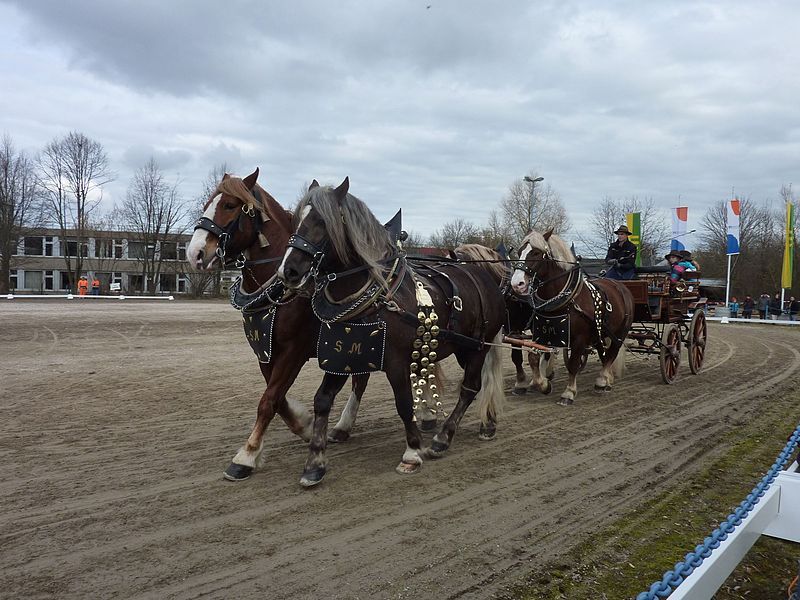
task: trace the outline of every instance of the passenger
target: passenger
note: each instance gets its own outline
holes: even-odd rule
[[[671,267],[670,277],[673,282],[683,278],[686,267],[680,263],[682,258],[680,252],[672,250],[664,257]]]
[[[614,232],[619,238],[610,245],[605,260],[609,268],[604,276],[608,278],[620,280],[627,280],[634,279],[635,275],[636,255],[636,247],[628,238],[631,233],[626,225],[622,225]]]

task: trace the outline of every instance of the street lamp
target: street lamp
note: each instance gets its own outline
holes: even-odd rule
[[[534,179],[528,176],[524,176],[524,181],[534,184],[537,182],[543,181],[545,179],[542,177],[538,177]]]
[[[534,222],[533,212],[535,199],[534,194],[535,183],[540,182],[544,180],[544,178],[540,176],[541,177],[532,178],[526,175],[523,178],[524,181],[531,184],[529,199],[529,211],[530,209],[529,218],[528,229],[529,231],[533,229]]]

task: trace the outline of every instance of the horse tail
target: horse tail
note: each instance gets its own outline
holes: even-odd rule
[[[502,359],[501,350],[502,330],[493,338],[493,344],[486,355],[481,374],[481,388],[477,397],[479,403],[478,407],[481,423],[487,425],[490,421],[495,422],[502,411],[505,400],[505,394],[503,384]]]
[[[612,363],[612,373],[614,377],[615,381],[623,378],[625,371],[625,364],[627,349],[623,343],[618,350],[617,356]]]

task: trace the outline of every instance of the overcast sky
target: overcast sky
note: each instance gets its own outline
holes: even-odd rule
[[[652,197],[660,208],[689,205],[689,228],[695,227],[707,205],[735,194],[778,203],[780,185],[800,181],[800,2],[555,2],[420,0],[222,2],[218,1],[0,0],[0,132],[8,132],[19,147],[34,153],[55,137],[76,129],[103,144],[118,178],[104,190],[107,205],[123,198],[133,172],[152,155],[171,179],[179,178],[184,197],[196,197],[209,171],[224,160],[239,175],[261,167],[260,183],[285,205],[293,203],[311,178],[336,185],[348,174],[352,192],[367,202],[381,220],[403,207],[406,228],[426,235],[457,215],[481,225],[514,180],[535,171],[561,195],[577,232],[586,232],[586,217],[601,198]]]

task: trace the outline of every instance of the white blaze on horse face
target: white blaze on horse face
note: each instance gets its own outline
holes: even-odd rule
[[[526,294],[529,283],[529,277],[525,272],[517,268],[512,275],[511,284],[513,290],[519,294]],[[525,262],[527,256],[531,249],[531,246],[526,246],[520,255],[520,262]]]
[[[209,243],[211,236],[210,232],[203,229],[196,229],[194,232],[186,251],[187,260],[193,268],[202,269],[208,269],[213,261],[213,256],[208,256],[206,249]],[[218,194],[211,202],[204,212],[202,216],[212,220],[223,194]],[[209,262],[204,263],[204,259],[199,257],[202,250],[205,254],[204,258]]]
[[[287,249],[277,271],[278,276],[281,280],[285,281],[284,271],[284,267],[287,259],[291,252],[295,250],[295,248],[287,248]],[[312,208],[311,204],[307,204],[302,210],[300,215],[300,219],[298,225],[298,229],[310,212]]]

